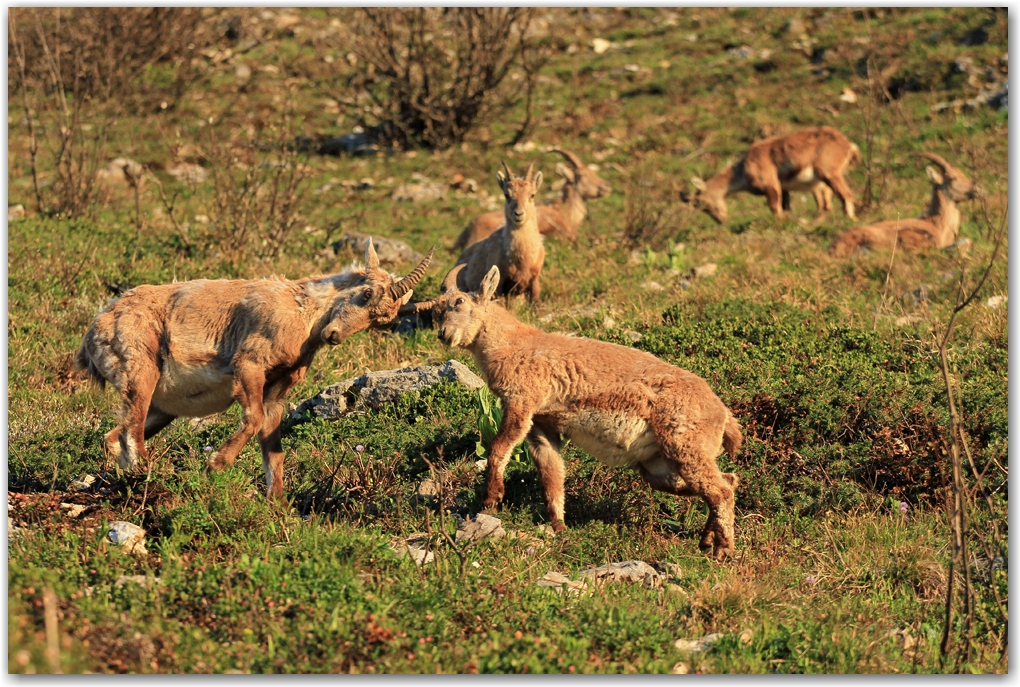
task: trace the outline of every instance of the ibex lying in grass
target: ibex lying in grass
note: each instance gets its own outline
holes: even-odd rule
[[[950,165],[943,157],[929,153],[920,153],[921,157],[935,162],[941,170],[928,165],[926,172],[933,185],[932,196],[927,210],[918,218],[885,221],[870,225],[852,228],[836,239],[830,251],[837,257],[847,257],[858,249],[891,248],[895,245],[901,250],[917,251],[927,247],[944,248],[956,240],[961,223],[960,216],[956,203],[971,199],[980,193],[978,187],[959,170]]]
[[[534,162],[530,165],[524,178],[515,178],[504,161],[505,175],[502,170],[497,172],[497,181],[505,196],[504,226],[485,239],[468,247],[456,262],[466,268],[459,272],[459,287],[468,291],[477,290],[491,267],[496,266],[503,277],[496,295],[524,292],[531,301],[537,301],[540,294],[540,276],[545,256],[543,238],[538,229],[535,195],[542,182],[542,172],[534,172]]]
[[[539,230],[542,235],[558,233],[572,241],[576,241],[578,230],[587,216],[586,200],[605,196],[612,192],[612,186],[591,170],[573,153],[559,149],[554,150],[565,158],[568,164],[557,163],[556,172],[566,180],[561,192],[561,199],[537,207]],[[454,243],[454,249],[463,249],[489,236],[505,224],[504,212],[494,211],[479,216],[466,226]]]
[[[372,243],[368,243],[365,269],[352,269],[328,276],[293,281],[276,278],[257,280],[199,280],[163,285],[144,285],[128,291],[99,314],[85,336],[74,363],[101,386],[109,381],[123,397],[119,425],[104,438],[108,452],[118,456],[118,467],[127,470],[146,457],[145,441],[179,417],[200,417],[224,411],[236,400],[244,410],[240,429],[211,457],[207,465],[216,470],[232,465],[246,442],[258,433],[269,497],[283,498],[283,460],[280,427],[286,393],[304,377],[316,351],[325,344],[337,345],[356,332],[390,324],[398,315],[416,309],[410,302],[413,287],[424,275],[435,249],[408,275],[399,281],[381,269]]]
[[[542,481],[548,513],[555,530],[564,530],[564,465],[559,452],[561,433],[609,467],[633,466],[654,489],[681,496],[701,496],[708,504],[710,512],[699,546],[721,557],[731,552],[734,544],[734,492],[738,484],[737,475],[719,471],[715,458],[724,448],[733,458],[741,447],[742,435],[736,419],[703,379],[640,351],[615,344],[548,333],[520,322],[492,299],[500,282],[499,268],[492,267],[475,294],[457,289],[458,265],[444,278],[444,293],[432,306],[440,340],[448,346],[469,349],[490,388],[503,402],[503,420],[490,449],[485,508],[494,508],[504,496],[504,471],[514,445],[527,438]]]
[[[707,181],[695,176],[691,181],[698,191],[694,198],[695,205],[702,208],[720,224],[728,221],[725,197],[743,191],[766,196],[769,206],[780,220],[790,208],[790,191],[812,192],[815,198],[819,220],[830,211],[833,191],[841,198],[847,216],[856,220],[852,191],[842,175],[854,164],[860,161],[859,149],[840,132],[830,127],[802,130],[787,136],[770,138],[754,143],[743,158],[722,170]]]

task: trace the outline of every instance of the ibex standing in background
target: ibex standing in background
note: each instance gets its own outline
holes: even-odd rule
[[[469,349],[490,388],[503,404],[503,420],[490,449],[486,494],[482,507],[493,509],[504,496],[504,471],[514,446],[527,438],[541,478],[549,517],[556,531],[564,529],[564,463],[559,453],[561,433],[609,467],[634,467],[654,489],[680,496],[701,496],[711,510],[699,544],[721,558],[734,550],[734,493],[739,481],[735,474],[720,472],[715,459],[724,448],[732,458],[739,451],[743,438],[737,421],[704,380],[694,374],[668,364],[645,352],[607,342],[547,333],[519,321],[493,299],[500,281],[499,268],[491,268],[476,293],[466,293],[457,287],[459,265],[444,278],[444,294],[432,305],[439,339],[448,346]]]
[[[263,456],[268,496],[283,499],[283,452],[279,430],[287,392],[303,379],[316,351],[325,344],[337,345],[356,332],[390,324],[401,312],[416,309],[410,302],[412,289],[425,273],[434,250],[407,276],[399,281],[381,269],[372,242],[368,243],[365,269],[351,269],[333,275],[294,281],[277,278],[257,280],[199,280],[163,285],[142,285],[125,293],[97,316],[75,358],[76,367],[102,386],[109,381],[123,396],[119,425],[105,436],[107,451],[118,456],[118,467],[129,471],[146,455],[145,441],[179,417],[200,417],[224,411],[237,401],[243,409],[241,428],[210,458],[208,465],[215,470],[232,465],[245,444],[257,433]]]
[[[514,177],[508,166],[503,162],[504,169],[497,172],[497,181],[505,197],[504,226],[485,239],[468,247],[459,258],[456,264],[465,266],[459,277],[460,287],[465,290],[477,290],[490,268],[496,265],[503,277],[496,294],[523,293],[533,302],[538,300],[540,293],[540,276],[545,257],[543,238],[539,231],[535,198],[542,181],[542,172],[534,172],[534,161],[529,167],[524,178]]]
[[[695,205],[702,208],[720,224],[728,221],[725,197],[744,190],[755,195],[765,195],[771,210],[781,220],[790,206],[789,191],[812,192],[816,201],[819,220],[830,211],[833,191],[841,198],[847,217],[856,219],[852,191],[842,175],[854,164],[860,161],[859,148],[837,130],[830,127],[802,130],[784,137],[774,137],[754,143],[742,159],[728,166],[707,181],[695,176],[691,181],[698,191],[694,198]]]
[[[971,199],[980,193],[979,188],[959,170],[950,165],[943,157],[930,153],[922,153],[918,155],[937,164],[940,169],[928,165],[926,172],[933,185],[932,194],[927,210],[918,218],[885,221],[874,224],[852,228],[836,239],[831,248],[832,254],[837,257],[847,257],[858,249],[891,248],[895,245],[901,250],[917,251],[927,247],[944,248],[956,240],[962,220],[956,203]]]
[[[555,171],[566,180],[559,199],[537,207],[539,230],[543,236],[558,233],[572,241],[576,241],[579,227],[587,216],[585,200],[598,198],[611,194],[612,186],[596,174],[573,153],[560,149],[553,149],[567,160],[567,165],[558,163]],[[479,216],[470,222],[456,239],[453,249],[462,249],[486,238],[506,223],[503,211],[493,211]]]

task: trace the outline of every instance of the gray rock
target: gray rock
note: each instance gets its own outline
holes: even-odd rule
[[[693,269],[691,273],[692,278],[697,278],[699,279],[713,276],[718,272],[718,267],[716,263],[707,263]]]
[[[8,207],[8,222],[15,222],[24,219],[26,212],[24,206],[20,204],[16,204]]]
[[[482,513],[478,513],[473,520],[466,520],[461,524],[456,533],[456,542],[477,541],[487,538],[497,540],[507,535],[498,518]]]
[[[433,503],[438,499],[441,489],[439,483],[432,479],[426,479],[421,482],[417,488],[414,497],[414,501],[422,503]]]
[[[969,252],[973,242],[967,238],[960,238],[944,248],[943,251],[950,255],[957,255],[964,258]]]
[[[720,633],[713,633],[696,640],[679,639],[673,644],[677,649],[684,652],[697,653],[706,651],[712,644],[722,638],[724,635]]]
[[[96,476],[89,474],[87,474],[80,478],[72,480],[70,486],[72,491],[85,491],[90,489],[96,482]]]
[[[449,361],[439,366],[416,366],[387,371],[370,372],[361,376],[347,379],[324,389],[317,395],[301,403],[291,414],[292,419],[298,419],[308,410],[312,416],[325,419],[336,419],[350,410],[360,410],[366,407],[378,410],[385,404],[398,400],[401,394],[425,389],[447,381],[460,383],[473,390],[485,386],[485,382],[459,361]]]
[[[575,581],[571,580],[566,576],[556,571],[551,571],[542,577],[535,581],[535,585],[539,587],[553,589],[560,593],[578,594],[587,589],[587,583],[582,580]]]
[[[402,557],[405,555],[410,555],[416,565],[420,567],[434,561],[434,552],[428,549],[428,535],[425,533],[413,533],[405,541],[398,541],[390,544],[390,548],[397,553],[398,557]]]
[[[423,259],[423,255],[411,248],[408,244],[391,238],[348,232],[340,239],[331,245],[335,253],[349,249],[359,256],[364,256],[369,238],[371,238],[381,264],[388,265],[395,265],[401,263],[418,263]]]
[[[446,194],[446,186],[434,182],[426,181],[424,182],[401,185],[395,189],[392,195],[393,202],[410,202],[414,203],[429,202],[445,198]]]
[[[619,582],[638,582],[650,587],[661,587],[664,580],[664,575],[648,564],[643,561],[631,560],[588,569],[580,573],[580,578],[600,583]]]
[[[111,542],[118,545],[128,553],[139,554],[147,554],[145,543],[145,530],[138,526],[128,522],[122,521],[116,521],[110,524],[110,529],[108,533],[108,537]]]
[[[161,585],[161,578],[157,577],[142,575],[122,575],[115,580],[114,587],[121,587],[127,583],[132,583],[144,588]]]

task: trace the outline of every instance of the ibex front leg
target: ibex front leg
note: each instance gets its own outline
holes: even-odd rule
[[[483,508],[488,511],[495,509],[505,495],[504,474],[506,466],[514,447],[526,437],[532,426],[532,410],[522,406],[507,403],[500,428],[490,447],[486,496],[482,504]]]
[[[241,426],[237,432],[227,440],[209,460],[208,465],[211,469],[217,470],[231,466],[244,446],[263,426],[265,419],[263,400],[263,393],[265,382],[265,372],[262,366],[245,361],[235,362],[234,389],[234,396],[243,410]]]

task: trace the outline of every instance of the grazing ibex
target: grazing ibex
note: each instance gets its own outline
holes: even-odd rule
[[[885,221],[870,225],[852,228],[836,239],[831,248],[832,254],[837,257],[847,257],[858,249],[891,248],[895,245],[899,250],[916,251],[929,247],[944,248],[956,240],[960,226],[960,213],[955,203],[971,199],[980,193],[979,188],[958,169],[950,165],[943,157],[930,153],[922,153],[918,155],[935,163],[940,169],[928,165],[926,172],[933,185],[932,194],[927,210],[918,218]]]
[[[505,197],[504,226],[485,239],[468,247],[459,258],[456,264],[465,266],[465,270],[459,272],[459,286],[466,291],[476,290],[492,266],[497,266],[503,278],[496,293],[501,296],[510,293],[525,293],[531,301],[537,301],[540,294],[540,276],[545,256],[543,238],[538,229],[535,195],[542,182],[542,172],[534,172],[534,161],[529,167],[524,178],[514,177],[508,166],[503,162],[504,169],[497,172],[497,181]]]
[[[282,500],[284,455],[279,434],[286,393],[304,377],[316,351],[325,344],[337,345],[356,332],[390,324],[398,315],[415,309],[411,291],[427,270],[434,248],[410,274],[399,280],[379,268],[378,258],[371,241],[366,250],[365,269],[352,268],[333,275],[293,281],[279,278],[256,280],[199,280],[163,285],[143,285],[128,291],[99,314],[85,336],[74,363],[101,386],[109,381],[123,396],[119,425],[105,436],[106,447],[123,470],[134,469],[138,460],[146,457],[145,441],[179,417],[200,417],[224,411],[236,400],[243,410],[241,427],[207,462],[211,469],[230,467],[248,440],[258,433],[269,496]]]
[[[720,472],[715,459],[724,448],[732,458],[739,451],[743,438],[737,421],[704,380],[694,374],[668,364],[650,354],[616,344],[544,332],[519,321],[493,299],[500,280],[498,267],[492,267],[476,293],[467,293],[457,288],[459,265],[445,277],[442,294],[432,305],[439,338],[446,345],[470,350],[490,389],[503,402],[503,421],[490,447],[485,508],[493,509],[504,496],[504,471],[514,446],[527,437],[542,483],[549,517],[555,530],[564,530],[564,464],[559,452],[561,434],[610,467],[633,466],[654,489],[680,496],[699,496],[707,502],[710,512],[699,545],[721,557],[731,552],[734,544],[734,492],[739,482],[736,474]]]
[[[695,176],[691,181],[698,191],[694,198],[695,205],[702,208],[720,224],[728,221],[725,197],[743,191],[766,196],[769,206],[780,220],[790,208],[790,191],[812,192],[816,200],[818,219],[823,218],[830,210],[833,191],[842,199],[846,216],[856,220],[852,191],[842,175],[854,164],[860,161],[859,148],[837,130],[830,127],[802,130],[786,136],[769,138],[753,144],[743,158],[723,169],[707,181]]]
[[[537,208],[539,228],[540,233],[544,235],[558,233],[572,241],[576,241],[579,228],[588,214],[585,200],[598,198],[611,194],[612,186],[596,174],[573,153],[560,149],[553,149],[565,158],[568,164],[558,163],[555,172],[566,180],[560,198]],[[453,249],[462,249],[484,239],[505,224],[505,217],[502,211],[493,211],[479,216],[469,223],[457,238]]]

